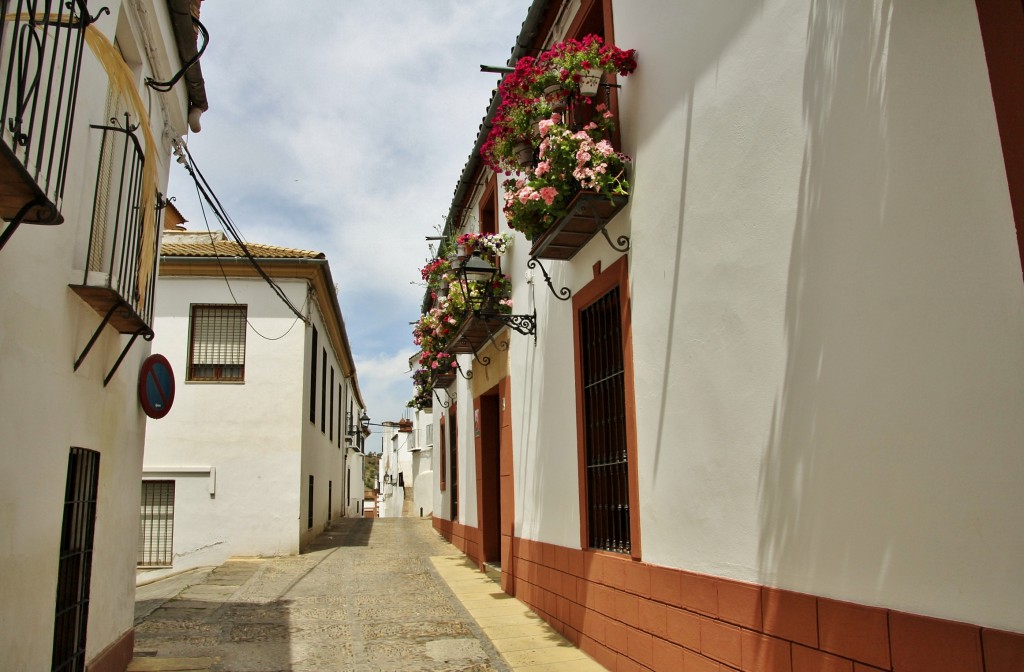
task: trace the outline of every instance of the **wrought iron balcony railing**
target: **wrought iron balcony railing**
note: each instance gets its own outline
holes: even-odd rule
[[[0,71],[3,77],[3,96],[0,103],[0,218],[9,222],[0,235],[1,249],[20,224],[60,224],[63,220],[60,210],[67,174],[67,164],[75,116],[86,28],[96,18],[89,14],[86,0],[0,0]]]
[[[137,338],[153,339],[152,322],[161,212],[164,204],[159,194],[144,188],[143,172],[146,158],[130,116],[125,114],[123,120],[111,119],[109,125],[91,125],[92,131],[102,133],[89,240],[83,265],[84,272],[81,284],[69,286],[104,319],[75,363],[75,370],[79,367],[105,326],[112,325],[119,333],[133,336],[103,383],[107,383]]]

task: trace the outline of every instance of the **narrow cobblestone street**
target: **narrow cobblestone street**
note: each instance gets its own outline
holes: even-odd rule
[[[534,651],[516,667],[510,667],[436,567],[439,562],[458,572],[455,583],[473,586],[488,614],[497,606],[507,607],[534,629],[547,626],[478,572],[473,572],[457,552],[433,530],[428,518],[338,519],[304,555],[270,559],[234,559],[212,570],[164,580],[163,597],[157,584],[141,587],[137,596],[135,653],[130,672],[197,670],[247,672],[351,670],[356,671],[466,671],[596,669],[594,663],[551,632],[532,639],[542,642],[552,656]],[[504,627],[512,638],[505,644],[523,654],[534,645],[527,630]]]

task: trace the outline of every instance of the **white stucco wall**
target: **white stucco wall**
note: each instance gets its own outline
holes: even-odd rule
[[[737,3],[659,1],[614,4],[616,43],[639,49],[640,68],[619,90],[623,149],[634,158],[632,202],[608,228],[613,237],[628,233],[642,554],[646,562],[1015,631],[1023,631],[1024,540],[1017,519],[1024,508],[1024,349],[1024,285],[975,2],[850,3],[802,0]],[[512,381],[516,535],[566,546],[580,546],[571,304],[555,301],[538,272],[527,272],[529,242],[518,236],[502,267],[513,277],[515,313],[537,312],[538,340],[511,333],[509,369]],[[476,526],[475,469],[471,429],[472,392],[458,379],[460,522]],[[607,268],[620,256],[598,236],[570,262],[544,262],[556,286],[578,291],[592,278],[595,262]],[[436,512],[447,519],[449,491],[433,493]],[[447,411],[434,404],[434,422]]]
[[[5,669],[50,669],[58,559],[69,450],[76,446],[101,453],[86,657],[89,661],[131,629],[133,623],[135,542],[138,529],[139,489],[123,485],[139,482],[146,418],[139,407],[136,388],[140,363],[150,352],[150,344],[138,338],[106,388],[102,382],[128,340],[107,326],[76,373],[72,366],[103,318],[67,287],[82,282],[98,155],[98,133],[89,131],[89,123],[104,123],[107,77],[88,50],[85,54],[68,169],[68,182],[60,208],[65,220],[59,227],[21,225],[0,253],[0,357],[0,419],[5,433],[0,457],[0,562],[4,599],[0,609],[0,649]],[[183,133],[183,98],[177,93],[154,99],[150,119],[159,147],[148,148],[147,159],[158,167],[157,188],[165,192],[170,149],[162,144],[166,125],[167,137]],[[154,74],[148,55],[163,59],[175,49],[168,27],[165,4],[142,2],[152,19],[151,32],[144,36],[137,16],[131,14],[125,40],[148,40],[152,48],[139,69],[139,78]],[[93,28],[112,38],[122,10],[122,2],[107,2],[111,14],[101,16]]]
[[[631,234],[630,279],[643,559],[652,563],[994,627],[1023,631],[1024,541],[1017,519],[1024,508],[1024,403],[1024,286],[974,2],[847,3],[775,0],[764,3],[658,2],[613,5],[618,46],[638,48],[640,66],[620,90],[624,150],[635,158],[631,204],[610,226],[610,234]],[[511,348],[517,535],[578,548],[579,522],[572,343],[571,306],[554,300],[536,274],[532,292],[523,282],[528,242],[519,236],[503,267],[512,269],[516,313],[538,308],[538,344],[513,334]],[[578,291],[591,277],[595,261],[607,267],[619,256],[598,236],[570,263],[546,262],[555,284]]]
[[[684,33],[652,44],[649,18],[616,7],[616,36],[621,45],[643,44],[643,65],[622,93],[627,149],[637,155],[632,209],[632,269],[641,513],[646,560],[914,612],[1021,630],[1024,568],[1012,560],[1024,551],[1015,513],[1023,509],[1024,362],[1021,268],[974,2],[853,4],[791,1],[709,12],[689,3],[660,8]]]
[[[203,488],[193,488],[195,476],[175,477],[179,485],[175,505],[174,570],[220,563],[232,555],[285,555],[299,551],[298,524],[305,521],[305,509],[300,507],[301,449],[306,421],[305,391],[307,333],[301,322],[293,326],[296,318],[261,280],[230,278],[231,294],[223,278],[164,277],[160,281],[154,350],[167,357],[173,366],[178,387],[173,409],[164,419],[152,421],[148,427],[145,462],[147,471],[189,467],[215,467],[217,492],[212,496]],[[245,383],[190,382],[186,380],[191,303],[233,303],[232,295],[247,308]],[[280,281],[281,286],[294,304],[301,306],[305,298],[305,281]],[[253,329],[270,338],[284,337],[271,341],[258,337]]]

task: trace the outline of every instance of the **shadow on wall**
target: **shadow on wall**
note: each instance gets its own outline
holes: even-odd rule
[[[643,119],[643,123],[623,124],[624,139],[632,146],[641,147],[678,141],[679,170],[680,184],[664,182],[673,171],[645,173],[642,161],[634,166],[635,193],[640,194],[646,189],[662,193],[679,190],[679,207],[678,211],[643,212],[643,226],[631,227],[633,252],[631,261],[652,256],[644,253],[643,245],[662,246],[674,244],[673,277],[664,280],[672,292],[665,300],[670,312],[665,321],[668,330],[664,354],[633,352],[637,361],[657,362],[663,373],[657,391],[659,404],[652,466],[643,470],[673,478],[659,469],[662,452],[675,453],[679,447],[673,411],[665,405],[672,398],[673,372],[678,371],[678,354],[672,350],[678,334],[676,325],[685,318],[676,312],[682,301],[679,294],[684,245],[687,186],[690,179],[691,129],[697,83],[717,68],[720,55],[735,38],[763,9],[764,0],[690,0],[681,8],[671,9],[679,16],[672,29],[676,36],[672,41],[652,40],[636,46],[640,51],[640,66],[629,82],[629,94],[622,97],[621,119]],[[690,45],[682,62],[677,61],[678,44]],[[651,100],[676,101],[674,106],[644,104]],[[678,221],[655,221],[658,216],[675,217],[678,212]],[[644,300],[644,293],[631,294],[633,303]],[[631,139],[629,133],[645,129],[647,133]],[[668,128],[681,122],[685,124],[683,131]],[[661,234],[670,230],[675,234],[671,240]],[[633,217],[632,203],[628,216]]]
[[[977,151],[972,140],[987,133],[985,115],[970,104],[978,93],[969,63],[976,57],[969,40],[958,40],[950,25],[970,25],[973,2],[957,8],[916,7],[887,0],[814,0],[810,5],[804,85],[805,148],[787,291],[785,380],[777,398],[761,475],[759,560],[763,582],[812,591],[827,584],[840,597],[858,596],[858,601],[884,603],[896,594],[941,598],[942,585],[956,585],[955,566],[971,567],[971,548],[991,542],[996,523],[982,523],[986,501],[966,502],[957,495],[1010,487],[985,483],[999,472],[980,448],[1008,449],[1013,438],[997,436],[1018,412],[999,399],[1000,367],[1021,357],[1010,352],[981,352],[993,342],[986,332],[1000,309],[975,294],[978,286],[995,286],[999,274],[980,267],[985,248],[1000,244],[978,222],[991,212],[992,197],[975,202],[991,175],[973,175],[966,165],[985,166],[986,148]],[[991,419],[1002,429],[982,438],[976,434]],[[1004,503],[1021,497],[1006,493]]]

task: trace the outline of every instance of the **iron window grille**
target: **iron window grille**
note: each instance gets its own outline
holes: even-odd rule
[[[57,583],[52,659],[51,669],[55,672],[79,672],[85,669],[86,639],[90,598],[91,571],[97,500],[100,454],[95,451],[74,447],[70,451],[67,475]]]
[[[625,374],[619,290],[617,286],[579,313],[580,330],[586,485],[589,547],[628,555],[631,551],[628,460],[625,394]]]
[[[314,513],[313,507],[314,499],[314,476],[309,474],[308,487],[308,495],[307,518],[307,529],[311,529],[313,527]]]
[[[173,562],[173,529],[175,498],[175,483],[172,479],[162,481],[142,481],[140,521],[137,560],[137,565],[141,567],[171,567]]]
[[[309,421],[314,424],[316,420],[317,361],[318,351],[318,332],[314,325],[311,330],[310,372],[309,405]]]
[[[188,380],[199,381],[244,381],[247,313],[247,306],[192,304],[191,319]]]

